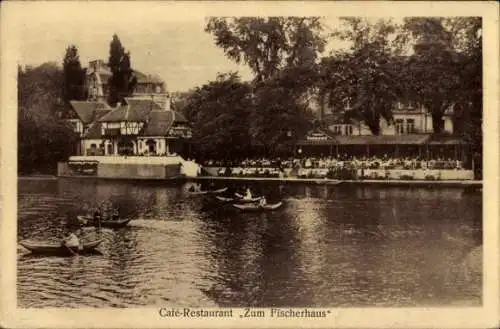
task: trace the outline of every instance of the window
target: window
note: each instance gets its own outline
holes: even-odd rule
[[[413,119],[407,119],[406,122],[406,130],[407,134],[411,134],[415,132],[415,120]]]
[[[335,125],[332,127],[333,129],[334,134],[338,135],[339,133],[339,126]]]
[[[395,126],[396,134],[400,135],[403,134],[404,134],[404,123],[402,119],[398,119],[396,120],[395,121]]]
[[[346,135],[352,135],[353,133],[353,127],[352,125],[348,125],[346,131]]]

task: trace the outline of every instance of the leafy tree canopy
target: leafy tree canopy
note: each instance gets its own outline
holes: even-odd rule
[[[205,29],[214,36],[216,45],[224,50],[226,55],[237,63],[245,62],[251,68],[255,75],[255,82],[262,82],[277,75],[279,71],[285,67],[310,66],[315,62],[319,53],[323,52],[326,42],[320,33],[322,29],[319,17],[244,17],[240,18],[210,18]]]
[[[199,157],[206,157],[229,158],[244,155],[250,144],[250,138],[248,134],[248,119],[251,106],[250,91],[250,85],[241,81],[239,76],[235,73],[219,74],[216,80],[195,89],[189,96],[185,110],[193,125],[194,136],[193,137],[196,142],[196,152]]]
[[[65,121],[61,119],[60,114],[61,107],[64,103],[61,96],[64,82],[62,69],[54,63],[46,63],[34,68],[25,68],[18,67],[18,169],[20,173],[44,172],[55,173],[58,161],[66,160],[73,153],[77,137]]]

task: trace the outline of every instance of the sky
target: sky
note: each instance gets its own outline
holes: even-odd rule
[[[144,73],[158,75],[165,81],[168,92],[183,91],[203,84],[215,78],[218,72],[239,71],[243,79],[251,79],[251,72],[245,64],[238,65],[226,57],[221,49],[215,46],[213,38],[210,34],[204,31],[207,13],[200,12],[190,13],[189,8],[174,8],[158,5],[135,7],[121,7],[114,4],[77,2],[70,6],[55,6],[48,3],[41,5],[33,4],[30,10],[25,10],[18,14],[19,52],[19,61],[21,65],[38,65],[48,61],[61,63],[67,46],[73,44],[77,45],[82,66],[87,67],[89,60],[98,59],[108,60],[109,46],[113,34],[117,34],[126,50],[130,51],[133,68]],[[325,18],[324,22],[329,27],[339,23],[337,18]],[[330,42],[327,47],[329,50],[340,47],[341,43]]]

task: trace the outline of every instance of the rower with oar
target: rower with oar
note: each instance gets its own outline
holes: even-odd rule
[[[81,239],[77,236],[81,234],[81,231],[79,227],[71,227],[67,236],[62,239],[61,244],[63,246],[67,248],[72,254],[76,254],[76,252],[72,250],[74,249],[78,249],[79,251],[83,250],[83,245]]]

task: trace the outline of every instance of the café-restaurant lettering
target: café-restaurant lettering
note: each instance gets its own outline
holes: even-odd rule
[[[307,136],[307,140],[328,140],[328,136],[324,135],[326,134],[318,133],[311,133],[311,134]]]

